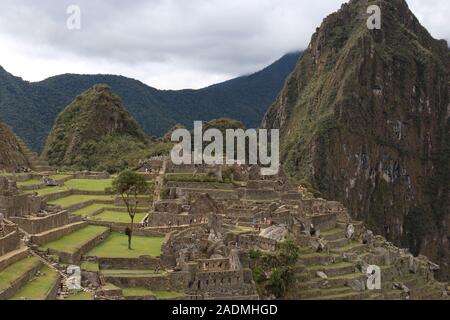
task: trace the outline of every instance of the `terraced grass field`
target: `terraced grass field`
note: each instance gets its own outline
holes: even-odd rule
[[[112,183],[113,179],[72,179],[65,182],[65,185],[71,189],[75,189],[83,191],[99,191],[104,192],[106,188],[112,187]]]
[[[97,237],[109,228],[98,226],[87,226],[63,237],[58,240],[48,243],[40,247],[40,250],[45,251],[48,249],[52,249],[61,252],[65,252],[71,254],[76,252],[85,244],[93,239]]]
[[[90,219],[108,222],[121,223],[131,223],[131,220],[129,216],[128,212],[120,212],[107,210],[99,214],[92,217]],[[141,222],[145,217],[148,214],[144,213],[136,213],[135,217],[134,222],[137,223]]]
[[[85,300],[83,301],[90,300],[94,300],[92,294],[83,291],[79,291],[81,292],[75,293],[73,294],[64,298],[64,300]]]
[[[113,196],[109,195],[73,195],[52,201],[48,203],[55,205],[59,205],[65,208],[84,202],[90,201],[91,200],[108,201],[112,201],[114,200]]]
[[[56,187],[48,187],[40,189],[34,190],[26,190],[25,193],[32,193],[36,192],[37,194],[41,196],[45,196],[58,193],[61,192],[70,191],[68,190],[70,189],[65,186],[58,186]]]
[[[0,292],[6,289],[21,276],[34,267],[39,266],[40,260],[36,257],[30,256],[15,263],[0,272]]]
[[[40,271],[41,274],[35,277],[18,292],[10,300],[45,300],[53,287],[56,283],[59,277],[57,272],[47,266],[43,266]]]
[[[132,236],[132,246],[133,250],[128,250],[128,238],[126,235],[118,233],[112,233],[104,242],[89,252],[87,256],[105,257],[114,258],[137,258],[146,255],[155,257],[159,257],[161,253],[161,246],[164,239],[163,237],[152,237]]]
[[[32,179],[24,181],[19,181],[17,182],[17,186],[21,187],[22,186],[28,186],[37,185],[41,184],[41,180],[37,179]]]

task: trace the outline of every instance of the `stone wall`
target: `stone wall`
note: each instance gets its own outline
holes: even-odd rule
[[[7,218],[13,216],[24,216],[35,212],[39,212],[41,208],[42,200],[40,197],[34,197],[27,194],[18,194],[20,195],[4,196],[0,196],[0,208],[2,212],[4,212]]]
[[[37,234],[56,228],[66,225],[69,222],[68,213],[67,211],[62,211],[55,214],[51,214],[45,217],[11,217],[10,220],[19,225],[19,227],[25,231],[30,234]]]
[[[246,235],[240,235],[237,237],[237,241],[240,247],[246,249],[250,249],[257,248],[270,251],[276,250],[277,246],[277,242],[274,240],[258,236],[259,235],[244,234]]]
[[[54,241],[63,237],[69,234],[86,226],[88,224],[85,222],[78,222],[80,223],[76,223],[61,227],[56,228],[39,234],[35,234],[30,236],[30,241],[34,244],[41,245]]]
[[[100,269],[119,270],[125,270],[129,269],[136,270],[155,269],[159,264],[159,259],[148,256],[144,256],[137,258],[96,258]]]
[[[311,221],[317,230],[325,230],[332,229],[336,227],[337,216],[333,213],[329,214],[322,214],[310,216]]]
[[[202,215],[184,214],[177,214],[158,212],[154,212],[149,215],[149,225],[153,227],[167,226],[170,225],[177,226],[198,224],[202,222],[202,218],[206,218]]]
[[[0,256],[2,256],[6,254],[19,248],[20,244],[20,235],[17,229],[17,227],[8,225],[5,225],[5,236],[0,238]]]

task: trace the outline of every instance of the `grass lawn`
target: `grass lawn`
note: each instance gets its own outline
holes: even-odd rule
[[[53,179],[57,181],[65,179],[71,177],[71,175],[66,175],[63,174],[59,175],[53,175],[49,177],[52,179]]]
[[[17,182],[17,186],[28,186],[37,185],[41,184],[41,180],[37,179],[32,179],[24,181],[19,181]]]
[[[118,258],[137,258],[144,255],[159,257],[161,252],[161,246],[164,239],[163,237],[152,237],[132,236],[132,246],[133,250],[128,250],[128,239],[126,235],[118,233],[112,233],[105,241],[87,254],[87,256]]]
[[[70,190],[67,187],[63,186],[58,186],[56,187],[46,187],[41,189],[35,190],[26,190],[25,193],[34,193],[34,192],[38,193],[38,195],[42,196],[46,196],[48,195],[66,191]]]
[[[131,223],[131,220],[129,216],[128,212],[123,212],[109,211],[109,210],[101,213],[97,215],[91,217],[91,219],[95,220],[106,221],[104,222],[124,223]],[[138,223],[142,221],[146,215],[146,213],[136,213],[134,220],[135,223]]]
[[[142,297],[149,296],[153,295],[153,292],[146,288],[136,287],[134,288],[124,288],[122,291],[124,296],[127,297]]]
[[[64,300],[82,300],[86,301],[87,300],[94,300],[93,296],[89,293],[88,292],[80,291],[80,292],[72,294],[64,298]]]
[[[90,272],[98,272],[99,270],[99,265],[97,263],[88,261],[84,261],[83,263],[82,261],[80,268],[83,270]]]
[[[97,200],[101,201],[106,200],[113,200],[113,197],[109,195],[96,195],[98,196],[90,195],[73,195],[66,197],[62,198],[49,202],[51,204],[55,205],[59,205],[65,208],[69,207],[76,204],[92,200]]]
[[[183,293],[171,291],[152,291],[155,296],[159,299],[174,299],[176,298],[185,297],[185,294]]]
[[[53,270],[47,266],[43,266],[40,271],[41,275],[34,278],[10,299],[13,300],[46,300],[47,295],[54,286],[58,278],[58,274]]]
[[[94,213],[99,210],[104,208],[105,206],[105,204],[94,204],[87,206],[73,212],[73,214],[78,215],[84,217],[92,215]]]
[[[66,181],[64,184],[70,188],[85,191],[105,191],[105,189],[112,186],[112,183],[113,179],[71,179],[73,180]]]
[[[37,257],[31,256],[33,257],[28,257],[13,264],[0,272],[0,292],[7,288],[22,275],[29,270],[39,265],[40,261]]]
[[[88,242],[101,234],[109,228],[98,226],[87,226],[87,227],[80,229],[57,240],[46,244],[40,247],[41,251],[42,250],[52,249],[60,252],[64,252],[72,254],[78,251],[82,246]]]

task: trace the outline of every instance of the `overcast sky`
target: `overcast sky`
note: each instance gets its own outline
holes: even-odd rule
[[[27,80],[36,81],[61,73],[118,74],[138,79],[154,87],[165,89],[198,88],[261,69],[288,52],[306,48],[312,34],[325,16],[338,9],[343,0],[137,0],[130,1],[116,0],[0,0],[0,64],[8,71]],[[411,9],[434,37],[450,39],[450,30],[448,20],[450,16],[450,0],[408,0]],[[66,23],[69,16],[66,12],[68,5],[78,5],[81,10],[81,30],[68,30]]]

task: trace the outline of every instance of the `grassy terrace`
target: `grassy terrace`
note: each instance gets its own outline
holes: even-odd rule
[[[92,200],[105,201],[113,201],[114,199],[112,195],[70,195],[70,196],[62,198],[49,202],[51,204],[55,205],[59,205],[65,208],[84,202]]]
[[[97,215],[91,217],[92,220],[96,220],[108,222],[121,223],[131,223],[131,220],[128,213],[126,212],[121,212],[111,211],[107,210]],[[135,217],[134,222],[137,223],[141,222],[145,217],[148,214],[144,213],[136,213]]]
[[[113,179],[73,179],[65,182],[65,185],[70,188],[79,190],[84,191],[99,191],[103,192],[107,188],[111,187]]]
[[[64,298],[64,300],[94,300],[93,296],[89,293],[83,291],[79,291],[81,292],[75,293],[73,294]]]
[[[87,254],[87,256],[105,257],[114,258],[137,258],[144,255],[159,257],[161,252],[161,246],[164,238],[160,237],[151,237],[133,236],[132,241],[132,246],[133,250],[128,250],[128,239],[126,235],[118,233],[112,233],[105,241]]]
[[[54,286],[58,278],[58,274],[53,270],[47,266],[43,266],[40,271],[42,275],[37,276],[33,279],[11,298],[13,300],[45,300],[50,291]]]
[[[123,291],[123,295],[126,297],[142,297],[155,295],[158,299],[173,299],[183,297],[186,295],[184,294],[179,292],[169,291],[154,291],[144,288],[137,287],[135,288],[124,288]]]
[[[117,212],[121,210],[126,210],[126,206],[116,206],[112,204],[93,204],[88,206],[87,206],[78,210],[74,211],[73,214],[78,215],[82,217],[86,217],[91,215],[98,211],[103,209],[111,211],[116,211]],[[150,210],[150,208],[148,207],[138,207],[138,210]]]
[[[68,190],[70,189],[65,186],[59,186],[57,187],[46,187],[41,189],[35,190],[26,190],[25,193],[32,193],[36,192],[38,195],[42,196],[46,196],[48,195],[66,191],[70,191]]]
[[[40,260],[36,257],[32,256],[34,257],[29,257],[19,261],[13,264],[0,272],[0,292],[6,289],[21,276],[27,272],[27,271],[32,269],[40,264]]]
[[[107,227],[95,226],[88,226],[78,230],[55,241],[45,244],[39,248],[44,251],[48,249],[52,249],[60,252],[64,252],[72,254],[78,251],[81,247],[107,230]]]
[[[37,179],[32,179],[24,181],[19,181],[17,182],[17,186],[21,187],[22,186],[28,186],[37,185],[41,184],[41,180]]]

